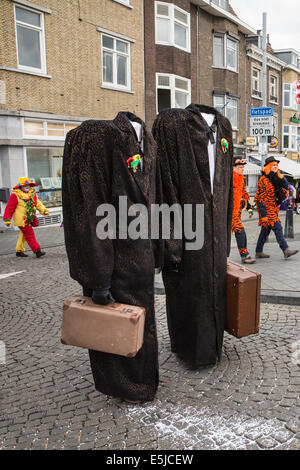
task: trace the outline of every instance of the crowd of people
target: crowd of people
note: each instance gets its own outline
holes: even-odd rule
[[[249,202],[250,197],[245,188],[244,166],[247,162],[239,157],[234,158],[233,182],[234,194],[234,200],[232,226],[232,230],[235,235],[242,263],[251,264],[255,263],[257,258],[262,259],[269,258],[270,254],[264,253],[263,248],[272,229],[274,233],[278,244],[284,255],[285,259],[298,253],[299,250],[290,250],[284,236],[281,222],[279,218],[279,210],[282,202],[289,199],[290,195],[290,186],[286,178],[280,173],[278,165],[279,161],[272,156],[266,158],[262,175],[258,182],[257,191],[254,199],[257,209],[259,217],[259,225],[261,228],[256,247],[255,258],[251,257],[247,249],[247,239],[245,230],[241,220],[242,209],[246,207],[251,218],[253,215],[253,209]]]

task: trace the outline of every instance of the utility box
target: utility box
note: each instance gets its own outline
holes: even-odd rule
[[[8,202],[10,195],[10,189],[8,188],[0,188],[0,201],[3,202]]]

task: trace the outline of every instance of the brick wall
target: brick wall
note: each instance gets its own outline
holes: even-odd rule
[[[155,0],[146,0],[145,5],[145,83],[146,123],[151,127],[156,115],[156,73],[165,73],[172,74],[191,79],[191,95],[192,101],[197,102],[197,29],[196,7],[191,4],[190,0],[175,0],[172,3],[181,8],[190,14],[191,34],[191,53],[186,52],[175,47],[159,45],[155,44]]]
[[[139,0],[131,0],[132,9],[111,0],[100,1],[96,0],[35,0],[33,4],[50,9],[53,13],[44,15],[45,23],[47,74],[53,78],[48,78],[9,71],[0,70],[0,81],[5,83],[6,90],[5,103],[0,105],[0,109],[19,110],[26,110],[74,116],[81,116],[104,119],[111,119],[121,110],[129,110],[144,118],[144,69],[143,46],[143,2]],[[135,42],[131,43],[131,86],[133,93],[128,93],[108,90],[101,88],[102,80],[101,49],[101,33],[97,30],[97,26],[133,39]],[[9,0],[1,0],[0,19],[2,26],[0,30],[0,42],[6,46],[0,49],[0,66],[17,68],[17,59],[13,3]]]
[[[278,139],[278,143],[277,150],[282,152],[282,76],[281,71],[271,67],[268,62],[267,69],[267,106],[273,106],[274,110],[274,115],[277,116],[277,129],[276,136]],[[260,100],[252,96],[252,71],[253,67],[260,70],[261,76],[260,90],[262,93],[263,87],[263,71],[262,62],[251,57],[246,57],[247,65],[247,72],[248,86],[246,92],[246,101],[248,104],[249,109],[248,116],[248,136],[250,136],[250,107],[259,107],[263,106],[262,96]],[[278,86],[277,93],[278,100],[277,104],[270,102],[270,76],[271,74],[277,77],[278,82]]]

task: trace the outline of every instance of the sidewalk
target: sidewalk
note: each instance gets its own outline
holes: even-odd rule
[[[258,259],[255,264],[248,267],[262,274],[262,285],[261,302],[271,302],[277,304],[281,304],[300,305],[300,253],[288,259],[284,259],[283,254],[277,243],[272,231],[264,248],[264,252],[270,255],[270,259]],[[247,214],[243,213],[242,219],[247,235],[248,245],[248,249],[251,255],[255,255],[256,244],[260,229],[258,226],[258,216],[256,212],[251,220]],[[287,239],[288,244],[291,249],[300,249],[300,216],[294,214],[294,239]],[[234,235],[232,234],[230,260],[240,263],[240,259]],[[161,274],[155,275],[155,290],[157,294],[164,294],[164,289]],[[282,211],[279,215],[284,228],[285,222],[285,212]]]
[[[262,302],[267,302],[300,305],[300,253],[290,258],[285,260],[282,253],[277,244],[273,232],[269,235],[269,241],[265,246],[264,251],[272,256],[269,259],[257,260],[256,264],[249,266],[262,274],[262,294],[261,298]],[[63,228],[57,227],[45,227],[34,229],[38,242],[43,249],[64,245],[64,232]],[[255,252],[256,241],[259,233],[258,220],[258,216],[255,211],[253,219],[249,219],[247,213],[243,212],[242,218],[247,235],[249,252],[253,256]],[[12,229],[4,229],[0,234],[0,256],[15,253],[15,245],[19,232]],[[294,214],[294,239],[287,239],[290,248],[300,249],[300,216]],[[240,258],[238,253],[234,234],[232,238],[230,259],[240,263]],[[164,290],[161,275],[156,275],[155,280],[155,290],[157,294],[163,294]],[[285,212],[282,211],[279,215],[284,228],[285,221]]]

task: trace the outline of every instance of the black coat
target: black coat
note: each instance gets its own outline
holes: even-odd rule
[[[166,241],[165,246],[163,277],[166,294],[168,325],[171,341],[171,347],[174,352],[195,366],[215,364],[221,356],[226,308],[226,271],[227,257],[230,251],[232,209],[233,205],[232,193],[233,155],[232,132],[230,122],[216,110],[210,107],[192,104],[185,109],[172,109],[161,112],[154,122],[153,133],[157,143],[163,191],[163,200],[170,205],[178,202],[183,208],[183,204],[204,204],[204,246],[196,251],[185,251],[185,239]],[[217,122],[217,147],[213,197],[211,193],[210,175],[207,146],[208,142],[207,125],[200,112],[215,114]],[[228,140],[229,148],[225,154],[221,147],[221,138]],[[195,211],[192,219],[195,224]]]
[[[147,132],[143,122],[133,114],[121,112],[113,121],[87,121],[68,133],[65,145],[63,164],[63,211],[66,249],[68,257],[71,277],[81,284],[85,295],[91,295],[93,288],[110,287],[115,301],[146,307],[146,319],[143,346],[134,359],[90,350],[90,358],[96,389],[108,395],[135,400],[150,400],[154,398],[158,382],[158,363],[157,342],[154,309],[154,254],[151,239],[142,240],[119,239],[117,223],[117,240],[100,240],[96,234],[96,226],[100,219],[96,214],[97,207],[101,204],[108,203],[115,207],[118,221],[119,196],[127,196],[128,206],[139,203],[149,206],[155,202],[156,154],[156,144],[151,134]],[[144,147],[143,170],[139,167],[135,174],[127,165],[128,158],[141,152],[134,129],[129,120],[143,124],[144,134]]]

